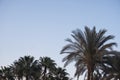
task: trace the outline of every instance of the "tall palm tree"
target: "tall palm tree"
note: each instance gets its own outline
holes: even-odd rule
[[[51,73],[55,70],[56,66],[56,65],[55,61],[48,57],[40,57],[39,61],[40,59],[40,63],[42,67],[42,72],[43,70],[42,75],[42,80],[47,80],[47,76],[49,72],[49,75]]]
[[[97,32],[95,27],[92,28],[94,29],[91,29],[87,27],[85,27],[85,31],[83,33],[81,30],[77,29],[78,30],[73,31],[71,36],[73,37],[73,40],[72,40],[68,38],[66,41],[67,41],[70,43],[63,47],[62,51],[61,49],[61,54],[66,53],[67,53],[67,56],[63,58],[63,62],[65,62],[65,66],[66,66],[73,61],[75,61],[75,65],[76,69],[75,76],[77,76],[79,78],[80,75],[87,71],[87,80],[93,80],[93,75],[95,68],[97,65],[96,66],[97,61],[102,59],[102,55],[106,50],[111,49],[113,45],[115,45],[117,44],[113,42],[109,43],[105,43],[108,41],[114,38],[115,37],[111,35],[105,36],[106,31],[105,29],[101,30],[100,30]]]

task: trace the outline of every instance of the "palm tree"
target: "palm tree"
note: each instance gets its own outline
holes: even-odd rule
[[[69,75],[66,71],[66,69],[61,69],[63,68],[59,67],[57,68],[55,74],[56,72],[55,77],[56,75],[55,80],[69,80],[68,74]]]
[[[17,60],[19,61],[15,61],[14,64],[15,65],[14,70],[17,76],[18,76],[18,80],[23,79],[24,76],[26,79],[26,80],[30,80],[32,77],[32,75],[31,75],[33,71],[32,72],[33,68],[34,64],[35,66],[34,61],[34,57],[30,56],[23,56],[25,57],[21,57]]]
[[[1,80],[15,80],[14,77],[13,70],[11,66],[5,67],[7,66],[3,66],[2,68],[1,66],[0,74],[1,72],[1,77],[0,75]]]
[[[32,80],[40,80],[41,75],[42,71],[42,66],[40,65],[38,60],[35,60],[32,66],[31,65],[31,70]]]
[[[24,68],[23,70],[23,64],[21,62],[17,61],[16,61],[12,64],[14,71],[15,72],[13,72],[16,77],[18,80],[22,80],[24,75],[23,76],[23,72]]]
[[[50,74],[55,70],[56,66],[56,65],[55,61],[48,57],[40,57],[39,61],[40,59],[40,63],[42,67],[42,72],[43,70],[42,75],[42,80],[47,80],[47,78],[48,72]]]
[[[106,52],[108,53],[104,55],[103,58],[102,62],[103,68],[103,73],[104,71],[103,75],[104,74],[103,78],[107,78],[105,79],[109,80],[113,78],[115,80],[120,79],[120,52],[116,51],[108,51],[110,52]]]
[[[76,69],[75,76],[77,76],[78,79],[79,77],[79,76],[83,74],[87,69],[87,80],[93,80],[93,74],[96,67],[97,61],[102,59],[102,56],[105,51],[112,48],[113,45],[115,45],[117,44],[113,42],[109,43],[105,43],[108,41],[114,38],[115,37],[111,35],[105,36],[106,31],[105,29],[101,30],[100,29],[97,33],[95,26],[93,29],[91,29],[87,27],[85,27],[85,31],[83,33],[82,31],[78,29],[74,31],[73,31],[71,36],[72,36],[74,40],[72,40],[68,38],[66,41],[67,41],[70,43],[63,47],[62,51],[61,49],[61,54],[66,53],[67,53],[67,56],[63,58],[63,62],[65,62],[65,65],[63,66],[66,66],[73,61],[77,62],[75,64]]]

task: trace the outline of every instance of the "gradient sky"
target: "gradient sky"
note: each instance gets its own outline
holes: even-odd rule
[[[35,59],[39,59],[40,56],[48,56],[55,60],[56,62],[59,66],[63,66],[62,59],[65,55],[60,55],[59,53],[63,46],[67,44],[68,43],[64,40],[69,37],[71,38],[71,31],[76,29],[78,28],[84,30],[84,26],[87,26],[92,28],[95,25],[98,30],[101,29],[106,29],[108,30],[107,34],[111,34],[115,36],[115,37],[114,41],[118,43],[118,47],[114,47],[115,50],[120,50],[120,0],[0,0],[0,66],[7,65],[11,64],[14,60],[16,60],[20,57],[26,55],[30,55],[35,57]],[[75,71],[73,64],[72,64],[66,68],[71,75],[71,77],[73,76],[73,72]]]

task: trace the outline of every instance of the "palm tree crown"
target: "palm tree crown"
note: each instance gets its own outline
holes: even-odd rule
[[[49,76],[49,74],[54,73],[52,72],[56,69],[56,65],[55,61],[48,57],[40,57],[39,61],[40,59],[40,63],[42,67],[42,72],[43,70],[42,75],[42,80],[47,80],[47,76]]]
[[[14,62],[14,71],[17,76],[19,80],[23,78],[23,75],[26,79],[27,80],[31,79],[32,69],[34,68],[32,68],[35,61],[34,62],[34,57],[30,56],[23,56],[25,57],[20,57],[19,60]]]
[[[109,41],[109,40],[114,38],[115,37],[111,35],[105,36],[106,31],[105,29],[101,30],[100,30],[97,32],[95,27],[92,28],[94,29],[91,29],[87,27],[85,27],[85,31],[83,33],[82,31],[78,29],[74,31],[73,31],[71,36],[73,37],[73,40],[69,39],[69,38],[65,40],[69,42],[70,43],[63,47],[63,49],[61,50],[61,54],[66,53],[67,53],[67,56],[63,58],[64,63],[65,61],[65,66],[66,66],[73,61],[77,62],[75,64],[76,70],[75,77],[76,75],[79,79],[79,76],[85,72],[87,69],[87,76],[88,80],[93,80],[93,75],[94,71],[97,66],[97,61],[102,59],[102,55],[106,50],[111,49],[113,45],[115,45],[117,44],[113,42],[109,43],[105,43],[108,41]]]

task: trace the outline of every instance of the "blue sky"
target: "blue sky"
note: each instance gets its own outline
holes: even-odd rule
[[[48,56],[55,60],[59,66],[63,66],[63,63],[61,62],[62,58],[66,55],[59,55],[60,51],[65,44],[67,44],[65,41],[66,38],[71,37],[70,35],[72,30],[74,30],[78,28],[84,30],[84,26],[87,26],[92,28],[95,25],[98,30],[100,29],[104,29],[104,28],[108,30],[107,34],[111,34],[115,36],[115,37],[114,41],[118,43],[118,47],[116,48],[117,47],[113,48],[116,50],[120,50],[120,37],[119,33],[120,27],[120,1],[118,0],[33,0],[0,0],[0,52],[0,66],[2,65],[6,65],[10,64],[21,56],[27,55],[31,55],[35,57],[37,60],[41,56]],[[69,71],[72,77],[74,71],[75,70],[73,65],[71,65],[67,67],[68,73]]]

